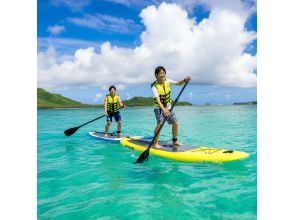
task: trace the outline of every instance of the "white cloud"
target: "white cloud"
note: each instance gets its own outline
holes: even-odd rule
[[[256,57],[243,52],[248,44],[256,38],[256,33],[246,31],[244,27],[246,20],[246,16],[238,11],[218,7],[212,9],[208,18],[196,23],[194,18],[189,18],[187,12],[175,4],[162,3],[158,8],[150,6],[141,11],[140,15],[146,28],[141,35],[141,45],[133,49],[113,46],[108,42],[102,44],[99,52],[95,52],[94,48],[78,49],[71,58],[58,64],[56,55],[50,47],[47,52],[39,53],[38,86],[51,85],[58,87],[62,85],[92,85],[99,86],[115,84],[121,84],[125,85],[152,82],[154,78],[154,68],[158,65],[164,65],[167,70],[167,77],[177,80],[182,79],[187,75],[192,75],[192,83],[244,87],[256,87],[256,76],[254,72],[256,68]]]
[[[132,32],[137,31],[140,29],[140,25],[136,24],[133,20],[124,18],[116,17],[109,15],[101,14],[97,13],[93,15],[91,14],[87,14],[82,17],[72,17],[68,18],[68,21],[76,25],[86,27],[97,30],[109,32],[127,33],[131,33]]]
[[[56,25],[52,26],[48,26],[47,31],[51,33],[53,35],[58,35],[65,30],[64,26]]]
[[[115,87],[119,90],[125,90],[126,88],[126,86],[122,84],[119,84]]]
[[[50,3],[55,6],[57,7],[64,6],[68,7],[69,8],[74,11],[78,11],[82,9],[86,6],[90,4],[90,0],[81,0],[83,1],[79,0],[50,0]]]
[[[135,0],[103,0],[106,1],[114,3],[123,5],[129,7],[139,7],[139,8],[148,6],[149,5],[154,4],[158,5],[160,1],[158,0],[139,0],[141,1]]]
[[[132,96],[128,93],[125,94],[125,95],[127,99],[128,100],[132,98]]]
[[[189,98],[192,98],[193,97],[193,93],[191,92],[189,92],[188,95]]]
[[[101,93],[98,93],[95,95],[94,102],[98,102],[102,100],[103,96]]]
[[[58,51],[64,54],[72,54],[78,49],[82,48],[95,47],[95,50],[97,46],[98,47],[101,42],[81,40],[72,38],[67,38],[49,37],[39,37],[38,40],[38,51],[42,51],[42,52],[46,51],[47,48],[52,47],[53,47]]]
[[[230,100],[231,98],[231,91],[229,90],[228,89],[225,93],[225,98],[226,100]]]
[[[207,9],[207,10],[218,9],[229,9],[239,13],[244,13],[246,14],[256,10],[256,0],[220,0],[222,1],[216,0],[166,0],[163,2],[170,3],[176,3],[189,12],[193,13],[194,8],[200,5]],[[161,0],[140,0],[142,1],[134,0],[103,0],[110,2],[123,5],[128,7],[132,7],[141,8],[151,5],[159,6],[162,2]]]
[[[127,87],[125,85],[121,84],[116,84],[113,86],[115,86],[117,90],[125,90]],[[109,87],[114,84],[108,84],[110,85],[105,85],[101,86],[101,88],[103,91],[107,91],[108,92],[109,91]]]
[[[192,12],[195,7],[199,5],[203,6],[208,10],[224,10],[222,9],[233,11],[237,13],[241,16],[247,16],[254,11],[256,11],[256,0],[241,0],[243,1],[237,0],[220,0],[222,1],[216,0],[171,0],[171,2],[174,2],[180,5],[184,8],[191,12]]]
[[[104,91],[108,91],[109,86],[105,85],[104,85],[100,87],[102,88],[101,89]]]

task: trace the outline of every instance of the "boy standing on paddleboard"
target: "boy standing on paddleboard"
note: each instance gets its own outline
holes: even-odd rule
[[[156,80],[151,85],[152,90],[154,99],[153,103],[155,116],[157,121],[157,125],[154,131],[154,136],[159,128],[165,117],[168,117],[167,122],[172,125],[172,133],[173,137],[172,140],[175,147],[183,145],[178,142],[177,138],[178,132],[178,125],[175,114],[172,112],[170,112],[172,100],[171,99],[171,85],[183,85],[187,80],[191,80],[191,76],[188,76],[184,79],[180,81],[175,81],[170,79],[166,79],[166,71],[164,67],[158,66],[155,70],[155,74]],[[159,134],[158,134],[154,141],[154,148],[160,149],[161,147],[158,142]]]
[[[109,87],[109,93],[110,94],[106,95],[104,102],[104,113],[106,117],[107,115],[107,122],[105,126],[105,132],[104,136],[107,137],[108,135],[108,131],[112,121],[112,117],[114,117],[114,118],[117,123],[117,136],[120,137],[121,135],[121,125],[122,127],[121,116],[119,110],[121,107],[125,107],[126,106],[122,103],[118,93],[116,93],[116,89],[113,85]]]

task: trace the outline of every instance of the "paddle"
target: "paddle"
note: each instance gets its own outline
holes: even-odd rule
[[[154,136],[148,147],[138,158],[135,163],[141,163],[143,162],[148,158],[150,149],[152,145],[153,144],[155,139],[159,134],[162,128],[168,117],[165,117],[161,125]],[[178,101],[179,98],[187,85],[189,81],[190,80],[187,80],[184,85],[179,94],[172,105],[170,110],[169,110],[171,113],[174,107]]]
[[[79,128],[90,123],[99,119],[105,117],[105,115],[103,115],[99,117],[94,119],[79,126],[68,129],[64,131],[64,133],[66,136],[70,136],[76,132]],[[123,107],[125,106],[122,107],[121,106],[118,110],[122,108],[125,108]]]

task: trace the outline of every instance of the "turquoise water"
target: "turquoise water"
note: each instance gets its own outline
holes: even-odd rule
[[[66,129],[80,125],[103,114],[101,109],[38,110],[38,219],[166,219],[256,219],[257,206],[256,183],[256,106],[194,106],[192,107],[176,107],[175,110],[180,126],[179,140],[187,144],[206,145],[250,152],[250,157],[244,160],[226,163],[183,163],[156,157],[151,155],[148,161],[142,164],[132,164],[141,153],[121,147],[119,143],[111,143],[95,140],[86,135],[89,130],[103,130],[105,123],[105,119],[98,120],[81,128],[69,138],[62,133]],[[151,135],[156,122],[153,113],[153,108],[147,108],[128,108],[121,111],[123,122],[123,133],[129,135]],[[161,139],[171,140],[171,127],[166,124],[162,132]],[[116,124],[112,123],[110,131],[116,131]]]

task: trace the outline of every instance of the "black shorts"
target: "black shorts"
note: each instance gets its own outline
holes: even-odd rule
[[[113,116],[116,122],[121,121],[121,116],[119,111],[112,113],[108,113],[107,119],[107,123],[108,121],[112,122],[112,118]]]

